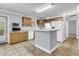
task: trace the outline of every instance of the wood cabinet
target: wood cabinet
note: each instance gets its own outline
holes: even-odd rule
[[[44,25],[44,21],[42,20],[37,20],[37,24],[39,27],[43,27]]]
[[[64,21],[64,18],[62,17],[57,17],[57,18],[45,19],[39,19],[37,20],[37,24],[39,27],[44,26],[45,23],[50,23],[51,26],[51,22],[63,21]]]
[[[51,21],[46,19],[47,20],[37,20],[37,25],[40,27],[44,27],[45,23],[50,23],[51,25]]]
[[[18,33],[11,33],[11,36],[10,43],[14,43],[18,42],[18,37],[19,37]]]
[[[28,17],[22,17],[22,25],[25,26],[31,26],[32,24],[32,19]]]
[[[22,33],[20,33],[19,36],[20,37],[19,41],[24,41],[28,39],[28,33],[24,32]]]
[[[19,42],[28,40],[28,32],[13,32],[12,34],[11,32],[10,41],[11,44]]]

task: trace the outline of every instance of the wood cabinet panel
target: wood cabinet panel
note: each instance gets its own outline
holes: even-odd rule
[[[45,23],[50,23],[51,26],[51,22],[53,22],[57,21],[55,22],[60,21],[64,21],[64,18],[62,17],[57,17],[57,18],[45,19],[39,19],[37,20],[37,24],[39,27],[44,26]]]
[[[23,38],[27,39],[25,38],[23,33],[19,33],[19,41],[23,41],[25,39]]]
[[[27,41],[28,39],[28,32],[27,32],[23,34],[27,34],[25,36]]]
[[[11,36],[10,43],[14,43],[18,42],[18,38],[19,40],[18,35],[19,37],[18,33],[11,33]]]
[[[39,27],[43,27],[44,25],[44,21],[42,20],[37,20],[37,24]]]
[[[32,19],[28,17],[22,17],[22,25],[25,26],[31,26],[32,24]]]
[[[28,40],[28,32],[13,32],[12,34],[11,32],[10,43],[12,43],[10,44],[19,42],[23,41]]]
[[[24,41],[28,39],[28,35],[27,32],[22,32],[24,33],[19,33],[19,37],[20,37],[19,41]]]

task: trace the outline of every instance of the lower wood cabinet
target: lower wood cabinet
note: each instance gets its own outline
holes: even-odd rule
[[[18,37],[19,37],[18,33],[11,33],[10,39],[10,43],[14,43],[18,42]]]
[[[28,32],[12,32],[10,38],[10,44],[16,43],[19,42],[28,40]]]

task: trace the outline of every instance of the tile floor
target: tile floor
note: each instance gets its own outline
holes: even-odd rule
[[[0,45],[0,56],[79,56],[78,42],[79,41],[75,38],[67,38],[63,43],[59,43],[59,45],[56,49],[55,51],[50,54],[47,53],[39,49],[34,46],[34,40],[27,41],[15,44],[11,45],[7,44],[4,44]]]
[[[0,56],[33,56],[33,55],[29,50],[24,47],[24,45],[27,45],[28,46],[26,42],[22,42],[22,43],[13,44],[13,45],[6,44],[0,45]]]

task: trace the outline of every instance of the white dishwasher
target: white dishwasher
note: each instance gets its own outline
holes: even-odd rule
[[[33,39],[34,35],[34,31],[28,31],[28,38],[29,40]]]

